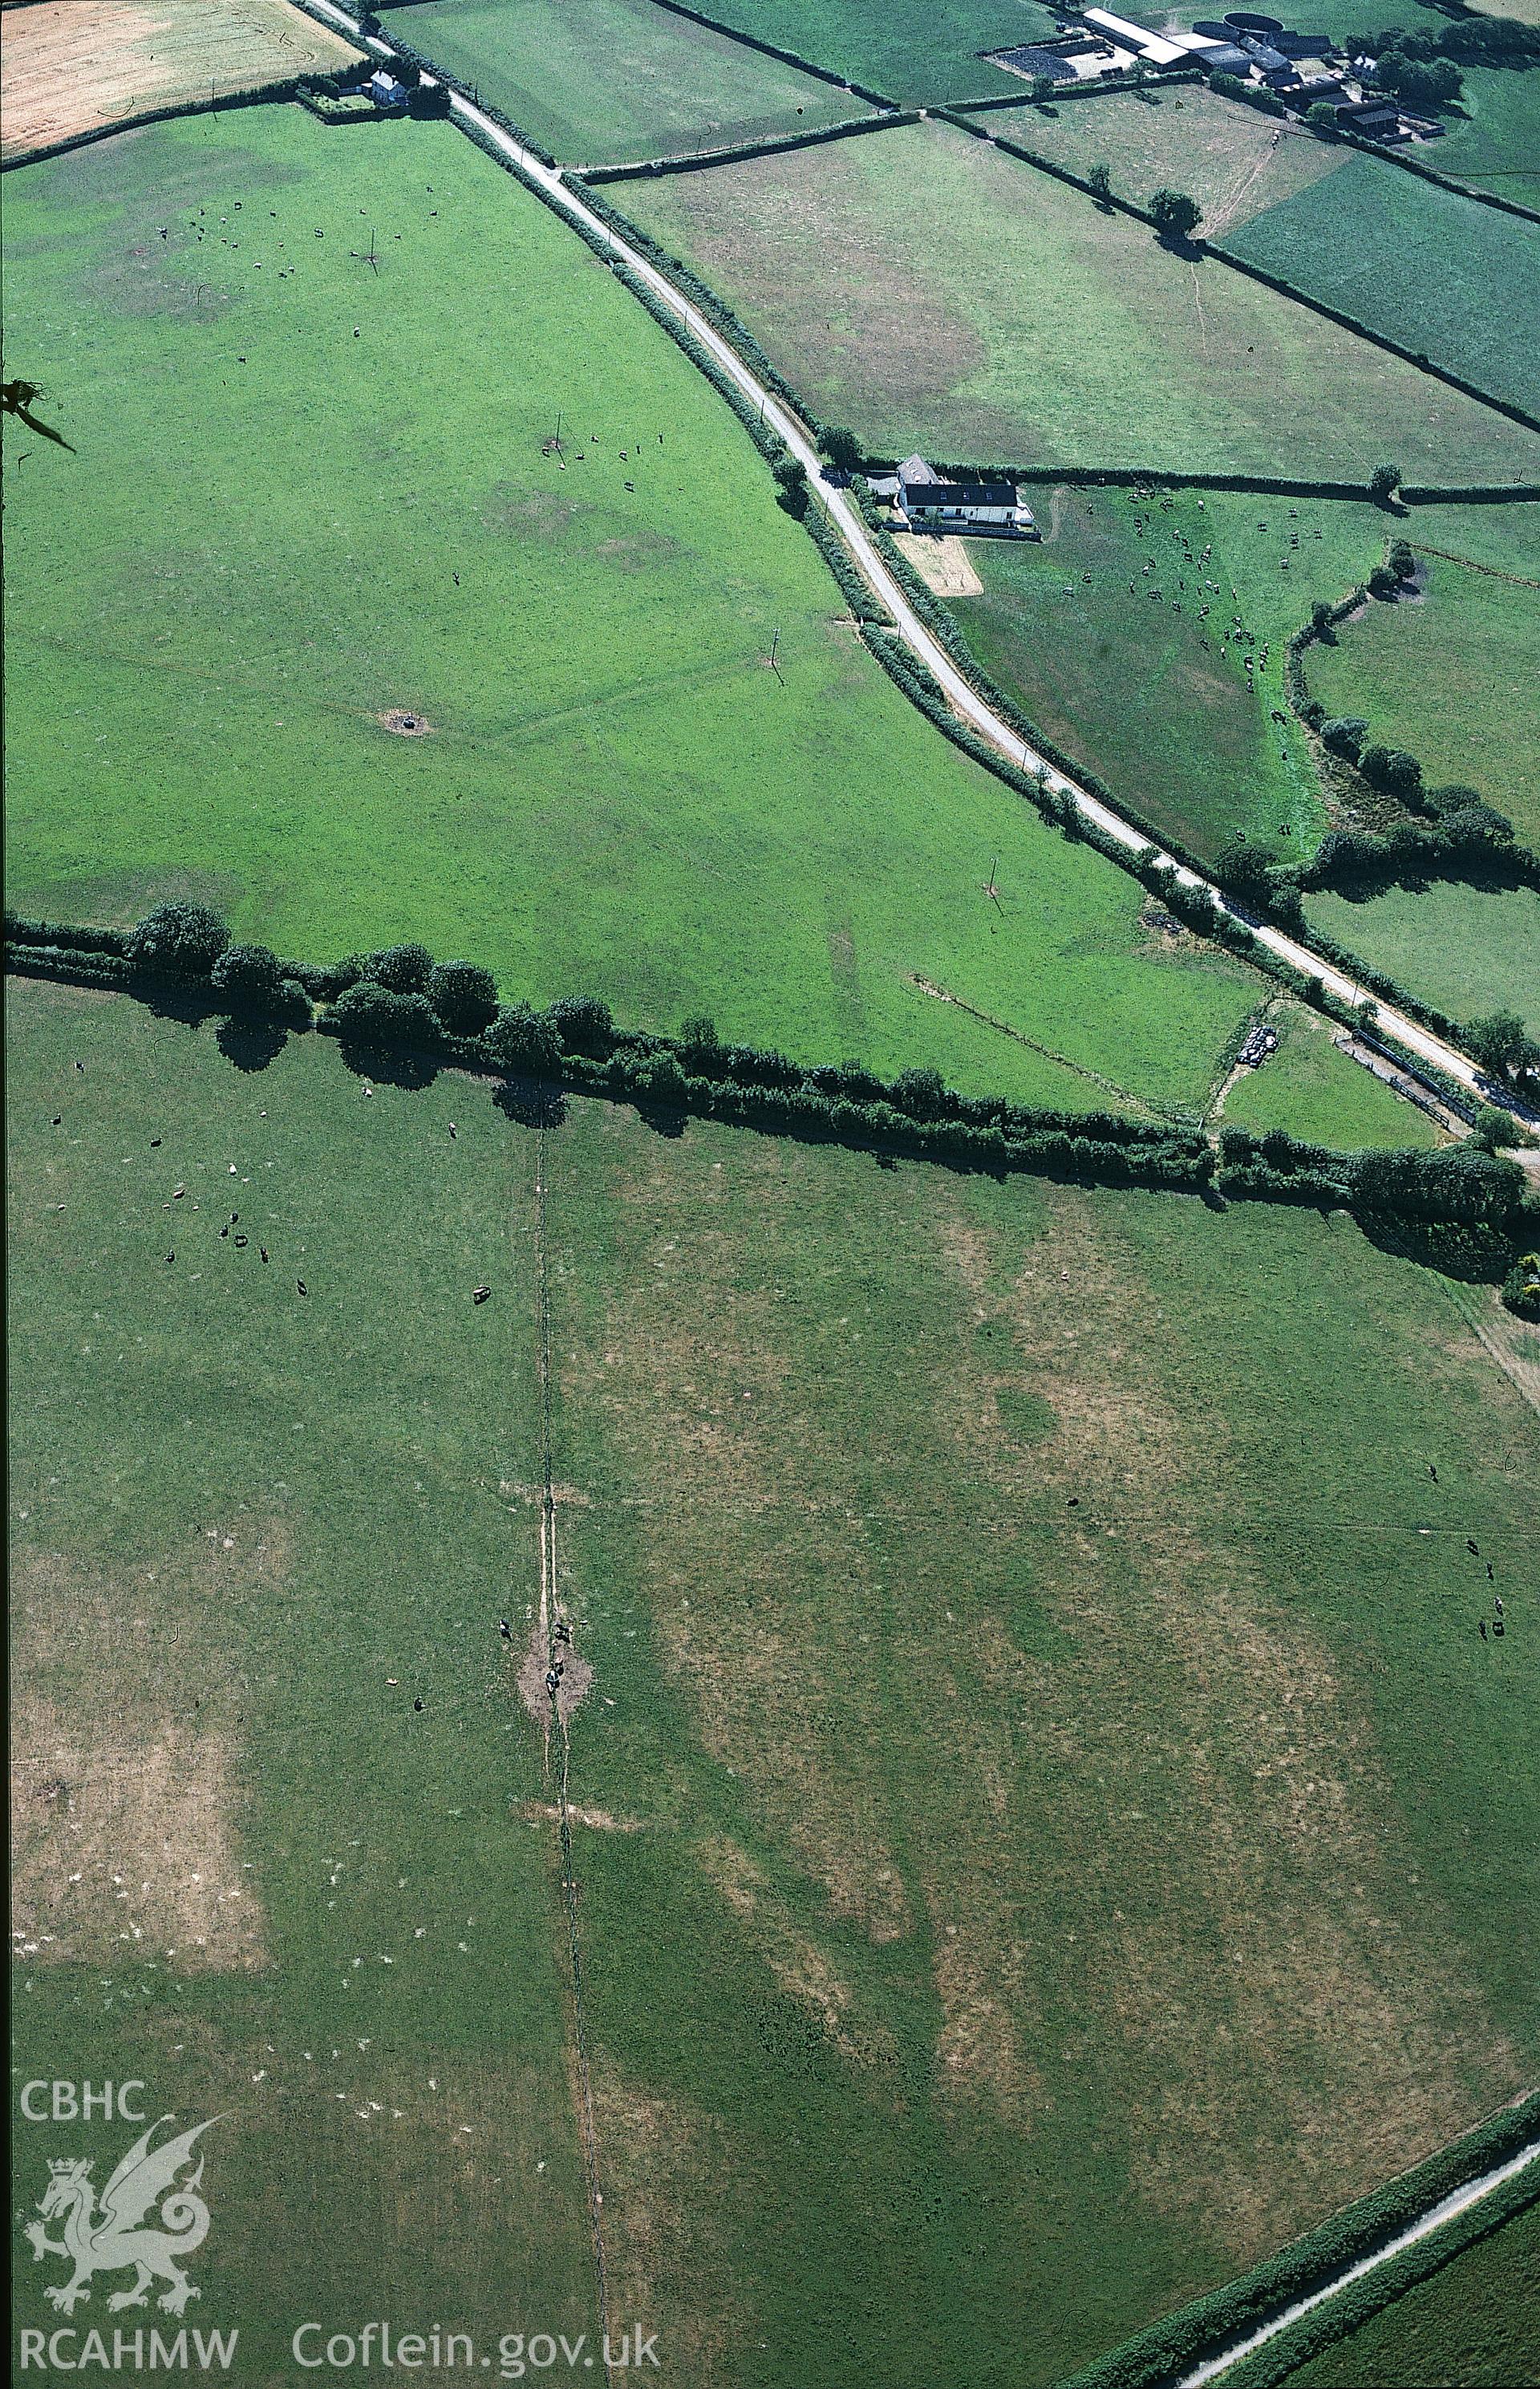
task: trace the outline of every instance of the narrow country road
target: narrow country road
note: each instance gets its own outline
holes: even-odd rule
[[[654,291],[757,409],[808,473],[808,484],[866,583],[894,618],[898,634],[941,688],[952,709],[1002,756],[1072,800],[1082,816],[1134,856],[1152,847],[1150,837],[1041,757],[974,692],[916,613],[877,548],[852,497],[824,479],[824,463],[808,431],[783,402],[764,388],[729,343],[652,262],[609,229],[568,185],[461,94],[452,91],[452,112],[515,164],[569,219],[584,226]],[[1485,1099],[1505,1100],[1468,1057],[1282,930],[1239,913],[1215,883],[1157,850],[1157,856],[1187,888],[1206,890],[1218,908],[1251,929],[1259,942],[1306,977],[1314,976],[1342,1003],[1375,1004],[1380,1026],[1411,1052]],[[308,0],[308,6],[382,59],[394,55],[389,40],[360,32],[355,19],[330,0]]]
[[[1182,2377],[1176,2389],[1203,2389],[1294,2323],[1470,2208],[1540,2157],[1540,2142],[1534,2142],[1506,2162],[1429,2207],[1417,2221],[1379,2250],[1347,2268],[1321,2289],[1288,2307],[1259,2329]]]

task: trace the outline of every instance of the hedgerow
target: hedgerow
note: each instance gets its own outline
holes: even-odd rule
[[[127,935],[22,921],[7,924],[7,968],[149,996],[165,986],[210,1010],[324,1030],[361,1055],[403,1050],[426,1054],[475,1072],[554,1079],[582,1092],[816,1141],[906,1153],[967,1169],[1290,1202],[1316,1202],[1416,1223],[1493,1224],[1504,1236],[1497,1275],[1508,1268],[1521,1235],[1526,1179],[1511,1160],[1476,1144],[1453,1151],[1340,1154],[1272,1131],[1259,1138],[1229,1127],[1216,1153],[1198,1127],[1105,1112],[1070,1113],[951,1090],[934,1068],[910,1068],[889,1081],[856,1063],[805,1065],[775,1051],[722,1042],[708,1021],[690,1021],[678,1038],[617,1026],[599,997],[563,997],[538,1014],[526,1003],[499,1007],[477,1033],[466,1033],[467,998],[484,1016],[497,994],[490,975],[468,964],[439,965],[418,945],[389,948],[323,969],[280,963],[265,949],[232,945],[225,924],[203,906],[162,906]],[[334,992],[317,1017],[300,971],[312,988],[325,982]],[[1193,912],[1210,903],[1203,891],[1175,889]],[[102,951],[108,935],[121,950]]]
[[[615,165],[597,165],[588,168],[581,178],[587,187],[624,181],[702,171],[918,122],[921,117],[917,109],[896,109],[879,114],[844,120],[829,125],[717,148],[675,154]]]
[[[1304,2238],[1208,2296],[1196,2300],[1058,2384],[1060,2389],[1163,2389],[1224,2351],[1396,2237],[1430,2207],[1540,2139],[1540,2094],[1532,2094],[1402,2176],[1333,2216]],[[1247,2389],[1265,2389],[1343,2335],[1540,2194],[1540,2168],[1530,2168],[1454,2222],[1367,2276],[1247,2362]]]
[[[897,104],[889,97],[817,64],[800,55],[769,42],[736,26],[726,25],[687,5],[685,0],[657,0],[657,5],[694,23],[726,35],[730,40],[790,65],[818,80],[850,92],[879,109],[893,109]]]
[[[299,77],[296,75],[216,97],[194,98],[142,109],[0,160],[0,173],[50,160],[86,146],[115,137],[123,131],[199,114],[220,113],[232,109],[292,101],[299,96]]]

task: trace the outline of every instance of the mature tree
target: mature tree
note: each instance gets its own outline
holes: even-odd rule
[[[498,1011],[498,990],[491,972],[468,961],[451,961],[432,966],[425,990],[431,1007],[446,1028],[458,1034],[477,1035],[486,1028]]]
[[[953,1107],[953,1100],[938,1069],[931,1066],[919,1066],[903,1070],[893,1084],[893,1099],[897,1106],[913,1118],[923,1120],[940,1118]]]
[[[227,946],[215,962],[210,974],[212,986],[244,1003],[259,1004],[272,1002],[277,997],[282,977],[276,956],[265,944],[239,943]]]
[[[1150,202],[1150,211],[1162,239],[1173,242],[1184,240],[1193,233],[1201,219],[1201,207],[1190,195],[1163,186],[1152,194]]]
[[[719,1037],[714,1022],[707,1016],[693,1016],[682,1022],[680,1039],[681,1050],[686,1067],[695,1074],[710,1074],[718,1067],[722,1049]]]
[[[1452,808],[1441,810],[1436,836],[1450,849],[1469,850],[1509,846],[1515,838],[1514,823],[1496,809],[1477,798]]]
[[[1421,795],[1422,769],[1418,759],[1405,750],[1398,750],[1377,742],[1365,747],[1359,758],[1359,768],[1372,786],[1405,802],[1414,802]]]
[[[439,1023],[422,992],[397,990],[367,978],[342,992],[333,1007],[332,1016],[343,1040],[363,1046],[381,1047],[432,1043],[439,1032]]]
[[[561,1043],[548,1020],[523,1003],[503,1008],[483,1036],[485,1050],[501,1069],[536,1074],[553,1071],[560,1066]]]
[[[831,426],[824,428],[821,443],[825,454],[837,470],[855,471],[860,464],[863,453],[861,443],[855,432],[846,426]]]
[[[1376,81],[1381,87],[1396,95],[1409,109],[1436,109],[1453,104],[1460,96],[1463,83],[1459,70],[1449,59],[1436,59],[1428,64],[1398,53],[1381,59]]]
[[[1506,1008],[1470,1022],[1465,1041],[1470,1052],[1483,1067],[1500,1077],[1512,1077],[1540,1069],[1540,1046],[1532,1040],[1519,1013]]]
[[[1498,1105],[1484,1105],[1479,1112],[1471,1131],[1472,1142],[1490,1151],[1525,1146],[1531,1141],[1524,1128],[1508,1110]]]
[[[205,977],[230,943],[230,931],[221,913],[202,903],[172,901],[159,905],[137,925],[129,944],[129,957],[134,964],[175,977]]]
[[[1540,1252],[1530,1252],[1519,1258],[1504,1281],[1501,1299],[1510,1310],[1529,1322],[1540,1322]]]
[[[808,494],[806,468],[800,460],[787,454],[777,460],[772,468],[774,478],[778,485],[778,503],[783,508],[799,518],[807,511]]]
[[[1236,833],[1223,844],[1215,858],[1215,874],[1224,887],[1250,899],[1266,900],[1272,892],[1271,874],[1279,861],[1275,851],[1247,839],[1243,834]]]
[[[1391,543],[1388,558],[1390,568],[1401,581],[1411,581],[1415,576],[1418,569],[1416,552],[1407,541],[1398,538]]]
[[[1104,205],[1109,201],[1111,194],[1111,178],[1110,168],[1105,162],[1098,161],[1089,168],[1086,177],[1088,187],[1099,201]]]
[[[1397,464],[1382,462],[1375,466],[1370,475],[1368,486],[1369,497],[1377,504],[1387,505],[1400,486],[1403,479],[1402,470]]]
[[[565,1050],[600,1059],[606,1058],[616,1043],[610,1006],[600,998],[577,996],[557,999],[548,1008],[546,1017]]]
[[[1318,598],[1313,602],[1311,609],[1311,624],[1318,639],[1326,641],[1334,637],[1334,608],[1330,600]]]
[[[398,993],[420,993],[426,990],[433,966],[433,958],[425,946],[414,942],[406,942],[373,953],[367,959],[365,977],[379,986]]]
[[[1337,130],[1335,107],[1325,99],[1313,102],[1305,111],[1305,121],[1307,126],[1319,134],[1333,133]]]
[[[1361,752],[1369,724],[1363,717],[1332,717],[1324,722],[1320,733],[1322,742],[1330,751],[1347,760],[1355,761]]]

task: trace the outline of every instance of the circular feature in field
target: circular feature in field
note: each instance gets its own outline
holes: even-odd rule
[[[383,726],[392,734],[410,737],[424,736],[431,734],[435,726],[418,711],[401,709],[390,709],[377,717]]]

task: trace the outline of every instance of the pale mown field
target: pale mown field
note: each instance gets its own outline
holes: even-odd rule
[[[43,4],[6,9],[0,83],[0,155],[18,156],[145,112],[214,93],[216,96],[245,91],[303,70],[327,71],[357,56],[354,47],[282,0],[248,0],[237,10],[218,0],[154,0],[153,6],[133,6],[129,0],[43,0]]]

